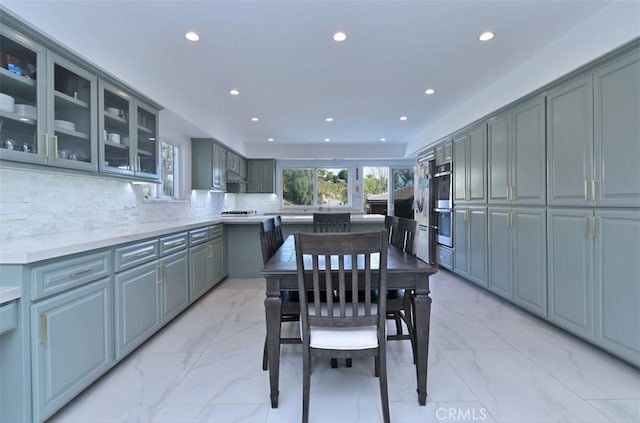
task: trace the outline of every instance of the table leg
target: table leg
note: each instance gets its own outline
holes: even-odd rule
[[[281,327],[280,322],[281,306],[281,302],[280,290],[273,292],[268,291],[265,300],[267,352],[268,356],[268,367],[270,383],[271,408],[277,408],[279,391],[278,389],[279,381],[280,331]]]
[[[429,291],[425,291],[417,290],[415,298],[415,315],[416,347],[417,351],[416,366],[419,405],[426,405],[427,389],[428,357],[429,341],[429,332],[431,305],[431,299],[428,295]]]

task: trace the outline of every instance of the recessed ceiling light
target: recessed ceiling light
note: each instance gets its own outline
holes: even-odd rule
[[[487,41],[492,39],[496,35],[492,32],[488,31],[487,32],[483,32],[479,37],[478,39],[481,41]]]
[[[379,139],[381,142],[387,141],[385,140],[387,139],[383,137]]]
[[[324,141],[326,142],[330,142],[331,141],[330,138],[325,138]]]
[[[274,142],[275,141],[274,138],[268,138],[267,141],[270,142]]]
[[[347,36],[345,33],[340,31],[341,32],[337,32],[333,35],[333,39],[338,42],[341,42],[346,40]]]
[[[405,121],[409,118],[406,116],[401,116],[400,119],[401,121]]]
[[[237,89],[233,89],[229,91],[230,94],[235,96],[239,95],[239,91]]]
[[[425,94],[430,95],[434,94],[435,92],[436,91],[432,88],[429,88],[425,90]]]
[[[199,36],[196,32],[191,32],[193,31],[185,33],[185,38],[190,41],[194,42],[199,41],[200,37]]]
[[[259,120],[259,118],[257,117],[253,117],[252,116],[251,121],[256,122],[260,121]]]
[[[325,118],[325,121],[328,122],[333,122],[334,120],[334,118],[330,117]]]

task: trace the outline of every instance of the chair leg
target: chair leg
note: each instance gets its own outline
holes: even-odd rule
[[[376,354],[374,364],[374,375],[375,377],[379,377],[379,358]]]
[[[413,312],[414,303],[413,298],[413,293],[408,290],[405,293],[403,300],[403,305],[405,312],[405,322],[406,322],[411,344],[413,356],[413,361],[416,365],[416,350],[415,321],[415,316]]]
[[[331,358],[331,368],[336,368],[338,367],[338,363],[337,358]]]
[[[262,367],[263,371],[266,371],[268,368],[268,362],[267,345],[267,341],[265,336],[265,340],[263,352],[263,358]]]
[[[390,417],[388,395],[387,379],[386,360],[386,354],[383,346],[379,351],[379,356],[375,356],[378,362],[379,371],[379,381],[381,397],[381,403],[383,418],[384,423],[390,423]]]
[[[396,327],[396,331],[397,335],[402,335],[403,332],[402,327],[402,322],[400,313],[396,311],[394,314]]]
[[[352,360],[351,358],[347,358],[346,361],[346,367],[351,368],[352,366]]]
[[[309,409],[310,387],[310,378],[311,368],[310,361],[311,361],[309,348],[304,346],[303,351],[303,392],[302,423],[308,423],[309,415]]]

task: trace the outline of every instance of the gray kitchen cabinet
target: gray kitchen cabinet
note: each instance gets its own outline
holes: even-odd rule
[[[436,146],[434,152],[436,166],[445,163],[453,161],[453,145],[450,139]]]
[[[519,205],[546,205],[546,161],[545,138],[545,96],[538,96],[515,106],[490,119],[488,125],[488,204]]]
[[[190,302],[193,302],[218,283],[226,276],[226,260],[223,225],[215,225],[209,228],[204,228],[196,230],[190,232],[190,236],[192,245],[189,252],[190,284]],[[203,233],[207,233],[206,238],[202,238]]]
[[[550,206],[585,206],[640,207],[640,167],[637,162],[640,155],[640,127],[637,122],[640,111],[640,50],[636,48],[606,63],[593,71],[549,91],[547,107],[547,132],[548,146],[547,157],[549,173],[548,188],[548,201]]]
[[[159,180],[160,174],[159,124],[156,109],[144,103],[122,88],[100,79],[99,84],[99,123],[98,128],[100,136],[100,172],[133,177],[138,179]]]
[[[458,274],[481,286],[487,287],[487,209],[484,207],[455,207],[454,212],[454,244],[455,248],[453,254],[453,271]]]
[[[257,160],[247,160],[247,193],[271,193],[275,192],[275,161],[270,159],[261,159]]]
[[[489,230],[489,279],[488,288],[497,294],[512,301],[534,313],[543,317],[547,316],[546,236],[546,221],[545,208],[511,208],[489,207],[488,213]]]
[[[594,339],[596,343],[635,364],[640,365],[640,237],[640,210],[612,210],[596,209],[592,218],[591,237],[594,243],[593,278],[594,296]]]
[[[636,210],[610,209],[548,209],[549,289],[549,320],[595,343],[635,364],[640,364],[640,334],[637,327],[640,317],[640,261],[640,213]]]
[[[638,121],[640,116],[640,50],[637,49],[597,69],[594,74],[594,178],[591,195],[595,206],[632,207],[640,207],[640,125]]]
[[[226,161],[227,153],[226,149],[218,144],[212,139],[193,138],[192,143],[192,189],[201,189],[221,191],[226,191]]]
[[[453,257],[454,249],[440,245],[436,245],[436,261],[438,265],[447,269],[453,271]]]
[[[38,422],[44,421],[110,368],[114,362],[113,349],[112,279],[109,277],[31,304],[30,316],[32,331],[31,341],[32,369],[33,421]]]
[[[486,194],[487,178],[486,166],[487,158],[487,130],[485,122],[478,125],[455,136],[453,140],[453,167],[454,189],[454,204],[482,204],[487,202]]]
[[[549,177],[547,193],[549,206],[587,206],[592,204],[589,185],[593,179],[593,91],[592,74],[590,73],[578,78],[574,79],[562,86],[549,90],[547,97],[547,157]]]
[[[188,235],[186,232],[178,234],[160,238],[160,250],[161,258],[159,263],[160,267],[161,293],[161,306],[162,322],[166,323],[190,305],[189,298],[189,293],[188,252],[187,248],[188,242]]]
[[[157,260],[114,275],[115,293],[115,352],[116,360],[120,360],[141,344],[161,327],[161,304],[160,300],[161,288],[160,268]]]
[[[15,103],[11,110],[0,110],[0,118],[3,138],[0,150],[0,159],[91,171],[98,170],[97,135],[97,77],[78,65],[35,43],[16,31],[2,25],[0,29],[0,53],[6,62],[0,70],[0,92],[13,98]]]

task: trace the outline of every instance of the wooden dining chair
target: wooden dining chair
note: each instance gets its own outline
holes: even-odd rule
[[[389,233],[389,243],[391,243],[391,241],[393,234],[393,227],[398,225],[398,217],[386,215],[385,217],[384,224],[385,228]]]
[[[416,352],[414,322],[412,300],[413,293],[411,291],[400,289],[388,290],[387,297],[387,319],[395,321],[396,335],[388,335],[388,340],[410,340],[415,363]],[[414,249],[417,221],[400,217],[396,217],[393,222],[390,243],[408,254],[415,255]],[[403,333],[402,321],[407,326],[407,334]]]
[[[313,233],[351,232],[351,216],[349,212],[341,213],[313,213]]]
[[[303,349],[303,402],[302,423],[308,423],[309,416],[311,356],[348,358],[375,356],[375,373],[379,380],[384,423],[390,422],[389,412],[386,363],[386,295],[381,295],[377,303],[373,301],[371,293],[374,289],[386,294],[388,231],[382,230],[375,232],[340,233],[321,234],[295,233],[295,239],[297,276],[300,302],[301,329]],[[328,295],[326,304],[319,300],[321,291],[332,291],[337,293],[336,300]],[[314,300],[310,302],[306,291],[311,288],[314,293]],[[366,295],[346,295],[354,291],[362,291]]]
[[[282,244],[277,234],[278,230],[273,217],[262,221],[260,225],[260,238],[263,260],[263,265],[268,262]],[[283,291],[281,294],[282,303],[281,307],[280,322],[298,322],[300,310],[299,307],[299,297],[297,292]],[[280,336],[280,344],[297,344],[301,343],[300,337],[284,337]],[[263,360],[262,367],[265,372],[268,368],[268,362],[267,341],[265,336],[265,342],[263,352]]]
[[[282,220],[280,215],[273,217],[274,221],[276,240],[278,244],[278,247],[282,245],[284,243],[284,239],[282,229]]]

